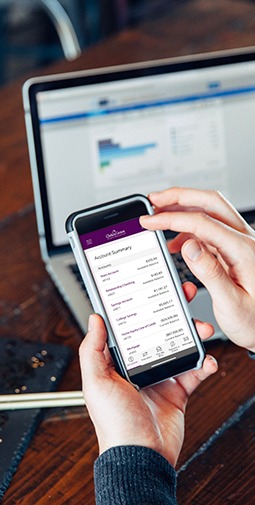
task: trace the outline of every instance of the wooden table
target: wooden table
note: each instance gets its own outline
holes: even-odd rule
[[[0,289],[0,337],[6,336],[66,344],[72,348],[75,356],[61,384],[61,389],[80,389],[80,376],[77,355],[77,351],[82,335],[44,269],[39,252],[21,97],[21,82],[16,82],[0,90],[0,185],[1,189],[0,210],[0,260],[1,266]],[[246,351],[238,348],[228,342],[214,342],[210,350],[219,360],[219,372],[204,383],[190,400],[187,413],[185,442],[178,466],[179,477],[178,490],[178,504],[222,505],[229,504],[253,504],[255,499],[254,428],[255,415],[254,402],[254,361],[248,358]],[[72,63],[62,61],[43,73],[74,70],[229,48],[251,45],[255,43],[255,5],[244,1],[226,0],[195,0],[167,15],[133,30],[127,30],[84,53],[81,58]],[[6,505],[83,504],[90,505],[94,503],[93,479],[93,462],[97,456],[97,444],[92,425],[85,408],[50,409],[36,432],[2,501]]]

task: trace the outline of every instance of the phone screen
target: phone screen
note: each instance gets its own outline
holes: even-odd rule
[[[181,303],[158,240],[156,233],[142,228],[139,222],[139,218],[133,218],[123,222],[78,235],[106,312],[130,377],[142,373],[166,363],[170,362],[197,352],[197,348],[189,325],[186,319]]]

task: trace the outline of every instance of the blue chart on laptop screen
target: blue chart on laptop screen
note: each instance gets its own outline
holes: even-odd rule
[[[222,113],[217,103],[202,104],[197,102],[188,105],[184,104],[175,106],[167,103],[163,104],[155,101],[145,108],[123,111],[120,116],[113,119],[108,117],[108,127],[103,124],[94,126],[91,145],[95,147],[91,151],[94,169],[94,180],[100,199],[108,189],[108,196],[117,195],[122,184],[132,192],[136,186],[142,191],[146,193],[152,190],[157,190],[176,184],[192,185],[195,181],[200,186],[206,183],[207,187],[213,187],[215,183],[220,184],[222,190],[226,189],[226,174],[223,169],[226,162]],[[107,129],[111,135],[106,136]]]
[[[79,85],[68,88],[39,92],[37,96],[48,203],[51,221],[53,242],[56,246],[66,243],[64,224],[66,216],[75,210],[126,195],[139,192],[145,194],[175,185],[180,185],[220,190],[240,209],[254,208],[254,175],[255,145],[253,137],[255,128],[255,62],[248,62],[187,71],[107,82],[100,84]]]
[[[148,152],[148,157],[147,163],[149,163],[151,156],[151,150],[158,147],[157,143],[137,144],[132,145],[128,146],[121,145],[121,143],[116,143],[111,139],[104,140],[98,140],[98,150],[100,165],[101,169],[112,166],[115,162],[119,165],[120,161],[124,162],[129,162],[129,157],[136,158],[135,161],[138,165],[140,160],[138,158],[142,156],[144,158]]]

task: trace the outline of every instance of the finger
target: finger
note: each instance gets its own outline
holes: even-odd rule
[[[218,370],[218,365],[216,359],[210,355],[206,355],[202,368],[198,370],[192,370],[185,373],[177,377],[176,380],[183,388],[188,396],[190,396],[200,384],[203,381],[213,374]]]
[[[180,233],[171,239],[167,242],[168,249],[171,254],[178,253],[181,249],[182,245],[189,239],[193,237],[194,236],[189,233]]]
[[[211,337],[214,333],[214,328],[212,324],[208,322],[203,322],[199,320],[195,320],[195,323],[197,331],[199,335],[202,340],[205,340]]]
[[[92,381],[101,376],[107,370],[107,361],[104,353],[106,345],[107,333],[104,323],[101,317],[95,314],[92,314],[89,319],[89,327],[88,332],[81,344],[79,350],[79,354],[82,377],[84,384]]]
[[[248,241],[248,237],[209,216],[203,212],[199,213],[179,212],[172,213],[170,212],[164,212],[160,214],[149,216],[141,216],[140,219],[141,225],[148,230],[165,230],[169,229],[174,231],[181,232],[190,233],[198,238],[207,245],[214,247],[218,250],[223,258],[229,266],[234,266],[235,263],[240,261],[240,238],[242,241],[242,259],[244,259],[244,236]]]
[[[195,296],[197,293],[197,287],[191,282],[187,281],[182,285],[183,291],[188,302],[192,301]]]
[[[155,193],[151,193],[149,196],[151,203],[158,208],[161,209],[165,207],[176,206],[183,208],[194,208],[196,207],[204,210],[208,214],[216,218],[234,228],[240,231],[245,231],[249,227],[244,219],[240,215],[230,202],[218,191],[202,190],[190,188],[173,187],[161,192]]]

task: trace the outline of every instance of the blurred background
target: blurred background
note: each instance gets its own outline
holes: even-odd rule
[[[190,0],[15,0],[0,0],[0,86],[9,82],[13,79],[21,76],[32,69],[37,69],[61,58],[73,59],[78,56],[80,50],[84,50],[96,43],[127,27],[134,27],[147,20],[161,18],[172,10]]]

